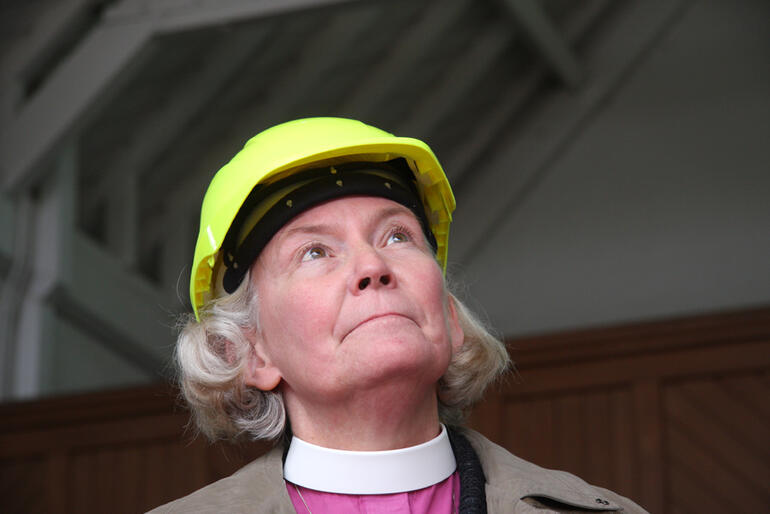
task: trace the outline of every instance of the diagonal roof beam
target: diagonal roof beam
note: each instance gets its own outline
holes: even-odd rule
[[[199,0],[195,2],[180,0],[123,0],[107,11],[102,20],[57,68],[15,117],[11,118],[0,145],[0,173],[3,189],[13,190],[21,188],[40,179],[45,162],[61,144],[66,134],[79,130],[98,107],[112,98],[119,85],[139,67],[144,50],[153,36],[249,19],[276,15],[307,8],[317,8],[340,3],[346,0],[265,0],[258,2],[243,0]]]
[[[98,4],[100,0],[59,0],[46,8],[45,12],[36,18],[31,30],[15,43],[13,50],[6,59],[0,62],[0,76],[4,81],[8,79],[20,80],[26,78],[52,54],[71,31],[75,30],[81,24],[80,19],[84,16],[84,12]]]
[[[515,19],[518,27],[528,40],[532,43],[548,65],[563,82],[571,87],[577,87],[580,83],[583,74],[580,64],[566,39],[538,3],[534,0],[504,0],[504,4]]]
[[[3,98],[2,127],[6,129],[14,113],[22,102],[32,81],[40,78],[43,73],[55,65],[57,56],[67,51],[68,47],[88,29],[87,20],[91,10],[95,9],[100,0],[60,0],[46,7],[45,11],[37,16],[29,32],[14,42],[12,50],[0,62],[0,82],[2,89],[0,96]]]
[[[107,99],[120,79],[125,77],[128,64],[137,62],[142,49],[151,36],[150,27],[144,23],[118,26],[101,26],[95,29],[76,49],[72,54],[24,106],[20,113],[12,120],[3,140],[1,158],[3,186],[8,189],[23,187],[40,176],[45,159],[50,157],[53,149],[60,146],[68,133],[80,127],[80,122],[93,111],[99,102]]]
[[[324,8],[333,5],[362,2],[364,0],[124,0],[121,5],[111,10],[107,19],[124,22],[152,19],[155,27],[161,33],[174,33],[253,19],[264,18],[299,11]]]

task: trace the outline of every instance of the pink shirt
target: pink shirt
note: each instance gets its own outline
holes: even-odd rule
[[[287,490],[297,514],[379,514],[394,513],[405,514],[453,514],[457,512],[460,498],[460,482],[457,470],[446,479],[436,484],[419,490],[399,493],[366,495],[330,493],[306,488],[286,481]]]

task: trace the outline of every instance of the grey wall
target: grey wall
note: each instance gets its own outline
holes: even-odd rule
[[[770,39],[767,32],[770,4],[760,1],[700,1],[691,3],[590,121],[543,172],[538,184],[499,226],[499,230],[477,247],[466,266],[471,295],[486,309],[493,324],[508,336],[770,304]]]

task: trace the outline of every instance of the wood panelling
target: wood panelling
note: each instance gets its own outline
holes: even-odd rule
[[[541,394],[507,402],[504,406],[505,416],[503,437],[498,439],[499,443],[521,457],[548,468],[557,468],[581,471],[581,476],[591,482],[601,484],[614,490],[621,490],[630,496],[637,497],[642,493],[631,470],[639,468],[639,458],[637,424],[634,418],[632,389],[626,386],[596,390],[581,390],[566,392],[562,394]]]
[[[238,446],[222,444],[210,445],[200,438],[194,439],[186,428],[188,414],[175,407],[174,391],[164,386],[151,387],[0,406],[0,484],[4,500],[2,512],[14,513],[43,512],[51,513],[90,512],[137,513],[185,495],[236,470],[266,450],[267,445],[249,444]]]
[[[43,456],[31,456],[15,459],[4,459],[0,461],[0,493],[4,499],[5,505],[2,509],[10,509],[6,512],[45,512],[49,501],[46,497],[46,461]],[[10,505],[6,502],[6,498],[10,500]]]
[[[666,440],[672,484],[669,500],[675,509],[682,512],[703,511],[707,502],[720,506],[720,512],[763,512],[770,504],[770,420],[753,408],[753,398],[770,398],[770,391],[765,383],[769,373],[760,372],[717,377],[697,378],[673,382],[664,387],[664,401],[666,417]],[[736,394],[732,382],[753,383],[753,389]],[[704,491],[702,495],[684,494],[689,489]]]
[[[655,513],[765,511],[770,504],[770,390],[770,309],[753,310],[510,340],[511,353],[517,365],[517,374],[490,397],[488,404],[473,412],[472,425],[479,427],[517,455],[543,466],[570,471],[592,482],[625,494]]]
[[[723,512],[763,512],[770,503],[770,407],[770,308],[521,339],[509,342],[519,373],[495,389],[472,413],[470,424],[523,458],[546,467],[564,469],[626,495],[656,513]],[[3,512],[140,512],[190,492],[237,469],[267,449],[265,445],[210,445],[186,430],[188,415],[176,406],[174,390],[159,386],[0,406],[0,489]]]

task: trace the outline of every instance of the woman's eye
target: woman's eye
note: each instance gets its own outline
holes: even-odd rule
[[[323,247],[317,246],[313,246],[306,250],[302,257],[302,261],[308,261],[323,258],[328,256],[327,251]]]
[[[407,242],[410,240],[410,236],[406,233],[402,231],[397,231],[390,235],[387,242],[388,244],[397,243]]]

